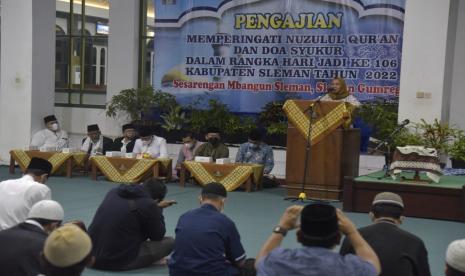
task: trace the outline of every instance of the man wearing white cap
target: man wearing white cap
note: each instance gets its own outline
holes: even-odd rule
[[[80,276],[85,267],[91,265],[93,261],[93,258],[91,254],[92,244],[90,237],[79,227],[73,224],[66,224],[52,232],[46,240],[44,245],[42,258],[44,263],[44,274],[48,276],[59,276],[63,275],[70,276]]]
[[[461,239],[463,240],[458,240],[454,241],[448,246],[446,254],[446,267],[445,276],[465,276],[465,239]]]
[[[38,158],[32,158],[29,164],[25,174],[22,178],[0,182],[0,230],[7,229],[16,225],[26,219],[29,211],[34,204],[42,200],[51,199],[51,190],[44,184],[46,181],[52,170],[52,166],[50,162],[44,159]]]
[[[30,210],[26,221],[6,230],[0,232],[0,275],[37,275],[41,272],[40,259],[40,255],[45,241],[49,233],[59,226],[64,216],[64,210],[58,202],[50,200],[44,200],[35,204]]]
[[[398,227],[403,221],[404,204],[402,199],[399,195],[389,192],[383,192],[376,195],[372,203],[372,209],[370,214],[373,224],[369,226],[359,229],[360,233],[377,254],[381,264],[382,269],[381,276],[400,275],[431,276],[428,260],[428,254],[425,246],[422,240],[418,237]],[[355,252],[349,240],[345,239],[341,248],[340,253],[344,255]]]

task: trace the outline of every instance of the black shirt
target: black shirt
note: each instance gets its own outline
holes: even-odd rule
[[[122,140],[123,142],[124,137],[118,137],[120,138],[116,138],[113,143],[113,151],[121,151],[123,144]],[[132,153],[135,143],[135,142],[137,138],[133,138],[126,146],[126,152],[128,153]]]
[[[400,228],[392,222],[382,221],[372,225],[359,229],[360,233],[377,254],[381,264],[382,271],[381,276],[431,276],[428,260],[427,251],[422,240],[416,236]],[[343,242],[340,252],[343,255],[354,253],[354,249],[347,238]]]
[[[41,273],[40,258],[40,252],[42,252],[45,241],[47,237],[47,233],[39,227],[35,225],[24,222],[11,228],[1,231],[0,232],[0,275],[33,275],[35,276]]]
[[[93,243],[93,253],[96,259],[95,268],[111,270],[117,270],[136,259],[138,254],[141,243],[148,239],[158,241],[164,237],[166,231],[164,219],[161,208],[157,204],[141,186],[136,184],[132,185],[127,185],[123,184],[118,187],[110,190],[97,210],[89,229],[89,234]]]

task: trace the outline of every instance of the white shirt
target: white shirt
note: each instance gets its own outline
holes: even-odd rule
[[[131,141],[132,140],[128,140],[126,141],[125,137],[123,140],[122,138],[121,144],[122,142],[122,146],[120,150],[122,153],[126,153],[127,151],[127,146]]]
[[[45,185],[34,181],[31,175],[24,175],[22,178],[0,182],[0,230],[10,228],[26,220],[30,209],[36,203],[42,200],[51,199],[51,190]]]
[[[63,130],[59,130],[56,132],[54,132],[46,128],[39,131],[34,134],[30,145],[32,146],[39,147],[51,147],[55,148],[59,151],[60,151],[64,148],[68,147],[68,136],[67,132]]]
[[[148,153],[150,154],[152,158],[168,158],[167,147],[166,141],[164,138],[153,135],[153,137],[152,141],[149,145],[145,146],[144,146],[142,141],[141,139],[137,139],[134,146],[133,153],[137,154],[141,153],[143,154]]]

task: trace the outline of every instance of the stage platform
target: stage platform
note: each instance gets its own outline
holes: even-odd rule
[[[369,212],[371,207],[371,203],[375,195],[380,192],[387,191],[393,192],[399,194],[403,199],[406,207],[405,211],[405,215],[411,217],[419,217],[423,218],[465,221],[465,176],[442,176],[439,183],[423,183],[399,180],[394,180],[389,177],[383,177],[384,172],[380,171],[354,178],[344,178],[344,194],[343,207],[344,211],[359,212]],[[412,180],[414,173],[402,173],[402,176]],[[422,180],[428,180],[425,174],[420,174]]]

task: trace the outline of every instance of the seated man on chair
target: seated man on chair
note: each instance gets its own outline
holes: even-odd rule
[[[32,147],[36,147],[38,148],[43,147],[57,149],[55,150],[60,151],[64,148],[68,147],[68,136],[67,132],[61,129],[59,123],[54,115],[49,115],[44,118],[44,121],[46,128],[39,131],[34,134],[30,146]]]
[[[113,145],[113,150],[115,151],[119,151],[123,153],[132,153],[135,144],[136,138],[137,140],[136,136],[135,129],[133,125],[129,123],[122,126],[123,136],[124,137],[119,137],[114,140]]]
[[[220,130],[215,127],[211,127],[207,129],[207,133],[205,137],[207,142],[203,144],[196,150],[194,154],[195,156],[212,157],[213,161],[216,161],[216,159],[225,158],[229,158],[229,151],[228,147],[221,142]]]
[[[148,127],[142,127],[139,131],[140,138],[136,140],[134,148],[132,153],[138,154],[142,154],[146,157],[155,158],[168,158],[167,148],[167,144],[165,139],[161,137],[154,135],[152,130]]]
[[[113,146],[113,141],[109,138],[102,135],[98,125],[97,124],[87,125],[87,137],[82,140],[81,151],[85,152],[91,156],[100,155],[105,155],[106,151],[111,151]]]
[[[178,157],[175,169],[173,172],[173,176],[174,176],[178,175],[180,170],[181,170],[181,166],[184,161],[190,161],[194,160],[194,153],[199,147],[202,143],[196,140],[194,134],[190,132],[188,132],[183,136],[182,140],[183,144],[179,151]]]
[[[248,142],[241,144],[237,153],[235,163],[247,163],[260,164],[264,165],[264,174],[267,175],[271,172],[274,166],[274,161],[273,152],[272,148],[262,141],[263,137],[263,132],[258,129],[253,129],[249,134]]]

